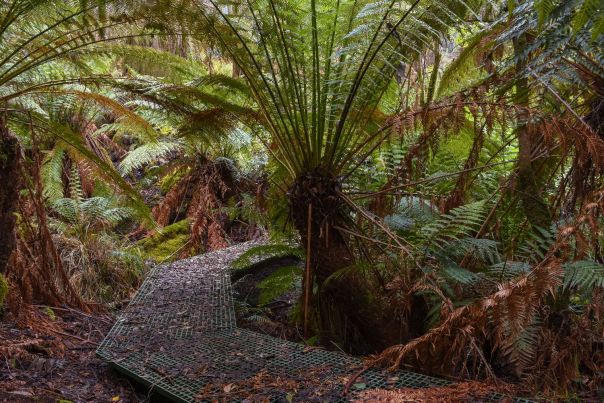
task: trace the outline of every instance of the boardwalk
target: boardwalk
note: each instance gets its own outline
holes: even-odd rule
[[[222,401],[346,402],[354,399],[357,392],[373,388],[423,387],[448,385],[448,381],[410,372],[389,373],[371,369],[356,380],[348,395],[343,397],[342,392],[347,381],[362,365],[362,360],[342,354],[305,346],[236,327],[229,264],[255,244],[246,243],[222,250],[156,267],[150,273],[129,306],[125,309],[99,348],[97,354],[121,371],[177,402]]]

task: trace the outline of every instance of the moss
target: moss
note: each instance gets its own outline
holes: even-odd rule
[[[50,319],[54,321],[57,317],[55,312],[49,307],[46,307],[42,309],[42,312],[47,315]]]
[[[158,262],[162,262],[168,259],[177,257],[177,252],[186,245],[190,238],[189,220],[183,220],[168,226],[164,227],[162,232],[153,235],[140,241],[138,245],[141,248],[143,257]]]
[[[173,172],[163,177],[159,182],[159,186],[162,194],[167,194],[176,184],[182,180],[189,171],[189,169],[178,169]]]
[[[4,275],[0,273],[0,308],[1,308],[4,302],[6,296],[8,292],[8,282]]]

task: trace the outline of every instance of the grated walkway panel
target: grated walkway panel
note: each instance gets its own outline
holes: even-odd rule
[[[176,402],[228,401],[319,402],[345,402],[350,401],[340,395],[347,380],[362,367],[361,359],[335,352],[313,348],[236,327],[234,307],[231,289],[229,264],[239,255],[257,244],[250,242],[218,251],[153,268],[129,305],[122,313],[98,349],[97,355],[109,362],[114,367]],[[354,383],[364,389],[441,386],[449,385],[449,381],[406,371],[394,373],[373,369],[362,374]],[[491,400],[496,401],[504,396],[492,394]],[[348,397],[354,398],[354,386]]]

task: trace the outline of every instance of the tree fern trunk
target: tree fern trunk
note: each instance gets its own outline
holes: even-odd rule
[[[525,215],[533,227],[548,228],[551,223],[551,217],[547,203],[543,196],[543,189],[540,188],[538,175],[536,173],[536,165],[533,159],[533,155],[537,148],[539,142],[536,133],[531,133],[530,126],[530,116],[528,110],[530,97],[529,93],[528,78],[523,75],[516,83],[515,104],[520,107],[517,116],[517,124],[519,148],[518,161],[518,174],[517,189]],[[524,35],[514,41],[514,51],[517,59],[516,70],[519,74],[523,74],[526,67],[526,55],[522,54],[527,50],[527,41]]]
[[[295,226],[300,234],[304,247],[310,244],[310,255],[313,284],[317,286],[318,291],[314,295],[311,301],[315,327],[318,331],[322,344],[333,347],[332,342],[349,351],[360,353],[376,352],[399,341],[399,328],[393,315],[384,313],[383,307],[378,307],[378,298],[371,296],[365,279],[353,267],[355,259],[346,239],[335,227],[343,224],[346,213],[343,209],[343,203],[338,195],[339,183],[327,173],[317,170],[300,176],[290,191],[290,204]],[[312,204],[312,214],[309,231],[308,208],[308,204]],[[308,243],[309,233],[311,238]]]
[[[19,184],[20,148],[17,138],[11,134],[5,124],[4,119],[0,118],[0,186],[2,186],[0,193],[0,274],[6,271],[8,261],[15,247],[16,242],[15,233],[15,212],[17,204]]]

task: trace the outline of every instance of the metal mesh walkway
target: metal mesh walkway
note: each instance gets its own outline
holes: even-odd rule
[[[123,312],[98,349],[96,354],[116,368],[176,402],[222,401],[345,402],[354,397],[355,387],[347,397],[340,397],[346,381],[363,365],[360,359],[335,352],[309,347],[236,327],[229,272],[229,265],[237,257],[255,244],[250,242],[152,269],[135,297]],[[448,381],[411,372],[401,371],[395,374],[370,369],[356,381],[357,389],[444,386]],[[500,396],[493,395],[491,400],[497,401]]]

